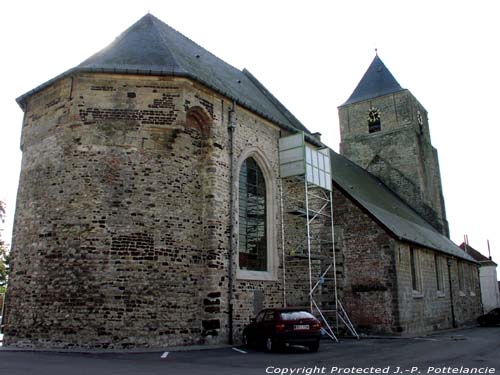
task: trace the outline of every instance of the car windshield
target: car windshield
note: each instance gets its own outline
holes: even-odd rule
[[[304,311],[288,311],[284,312],[280,312],[282,313],[280,315],[282,320],[286,320],[287,321],[291,320],[310,319],[314,319],[314,316],[308,312]]]

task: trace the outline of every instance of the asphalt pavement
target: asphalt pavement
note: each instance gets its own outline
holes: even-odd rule
[[[258,350],[239,347],[229,347],[205,350],[179,351],[164,350],[159,352],[141,353],[74,353],[50,351],[12,351],[7,348],[0,348],[0,375],[34,374],[41,375],[76,374],[108,375],[115,374],[125,375],[132,374],[214,374],[218,375],[233,374],[269,374],[292,375],[331,374],[381,374],[404,375],[445,374],[493,374],[500,375],[500,327],[480,328],[473,328],[421,337],[407,338],[360,339],[362,340],[344,339],[339,344],[323,339],[319,352],[311,353],[301,348],[292,348],[284,352],[268,354]]]

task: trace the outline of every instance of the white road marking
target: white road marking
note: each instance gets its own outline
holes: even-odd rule
[[[169,354],[169,352],[164,352],[161,356],[162,359],[165,359]]]
[[[232,349],[238,352],[243,354],[247,354],[247,352],[243,350],[233,347]]]

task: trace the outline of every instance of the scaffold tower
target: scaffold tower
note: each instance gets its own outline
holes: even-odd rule
[[[360,339],[341,302],[338,293],[337,266],[335,248],[335,235],[333,213],[332,185],[330,156],[328,148],[314,148],[305,142],[304,133],[300,132],[293,135],[281,138],[279,142],[280,168],[281,222],[283,269],[283,296],[284,306],[305,306],[322,321],[324,331],[331,339],[338,341],[339,326],[342,324],[350,334]]]

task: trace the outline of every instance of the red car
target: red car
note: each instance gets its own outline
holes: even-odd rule
[[[291,345],[299,345],[308,347],[310,351],[315,352],[319,349],[321,334],[321,322],[308,312],[300,309],[282,308],[270,308],[260,311],[259,313],[243,331],[243,341],[245,345],[256,345],[264,347],[265,350],[269,352],[284,348]]]

